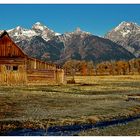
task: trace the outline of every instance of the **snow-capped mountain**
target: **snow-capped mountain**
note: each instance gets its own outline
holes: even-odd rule
[[[19,26],[13,29],[7,30],[7,31],[9,34],[14,40],[16,42],[27,39],[28,40],[32,38],[32,37],[37,35],[37,33],[33,30],[29,29],[25,29]]]
[[[126,60],[134,58],[134,55],[133,55],[121,46],[107,39],[92,35],[90,32],[82,31],[79,27],[75,30],[71,32],[67,32],[63,34],[58,34],[60,33],[55,32],[39,22],[38,22],[33,25],[31,29],[26,29],[19,26],[13,29],[7,30],[7,31],[11,37],[16,43],[18,46],[22,48],[27,55],[50,62],[63,63],[69,59],[84,60],[90,61],[90,60],[98,62],[112,60],[117,60],[126,59]]]
[[[118,26],[109,32],[105,35],[105,38],[109,39],[120,45],[121,45],[130,52],[133,53],[136,57],[140,57],[140,26],[138,24],[131,22],[121,22]]]
[[[51,39],[52,37],[60,35],[59,33],[55,32],[54,31],[50,29],[46,26],[39,22],[38,22],[34,24],[31,29],[26,29],[20,26],[18,26],[15,28],[7,30],[7,31],[11,37],[12,37],[15,42],[18,42],[24,40],[29,40],[33,37],[36,36],[40,36],[45,40],[47,41]],[[2,31],[2,30],[0,31],[1,33]]]
[[[53,37],[61,34],[57,33],[50,29],[46,26],[42,24],[39,22],[38,22],[36,23],[32,26],[32,30],[36,32],[38,36],[39,35],[42,36],[43,39],[47,41]]]

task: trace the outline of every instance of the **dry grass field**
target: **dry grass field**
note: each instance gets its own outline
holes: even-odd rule
[[[116,118],[126,117],[131,115],[140,114],[140,75],[131,76],[129,75],[125,76],[86,76],[88,77],[75,76],[76,84],[71,84],[55,86],[32,86],[12,87],[0,86],[0,124],[1,132],[6,130],[13,129],[20,127],[34,127],[36,128],[47,127],[51,125],[61,125],[72,124],[89,123],[93,123],[98,122],[104,120],[108,120]],[[137,122],[132,122],[128,125],[122,126],[109,127],[104,129],[95,129],[81,132],[77,135],[140,135],[140,130],[137,124],[140,123],[139,119]],[[138,130],[133,132],[131,131],[126,131],[127,129],[129,130],[132,128],[136,128],[132,130]],[[67,81],[71,79],[71,77],[67,77]]]

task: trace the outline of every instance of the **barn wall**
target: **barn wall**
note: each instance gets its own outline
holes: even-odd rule
[[[27,75],[28,83],[31,84],[58,84],[63,83],[64,75],[64,71],[60,69],[56,68],[56,65],[47,63],[39,60],[38,59],[34,59],[30,58],[27,61]]]
[[[55,84],[56,82],[55,71],[53,70],[28,70],[27,75],[29,85],[30,84],[34,84],[32,83],[37,84]]]
[[[27,69],[30,70],[30,69],[33,70],[31,69],[44,70],[55,70],[56,69],[56,65],[41,61],[37,59],[29,58],[27,60]]]
[[[17,47],[15,43],[12,41],[11,40],[8,36],[9,35],[5,35],[4,37],[0,39],[0,57],[25,57],[24,54],[19,47]]]
[[[25,69],[25,65],[20,64],[19,66],[18,64],[18,70],[12,70],[12,67],[15,65],[0,65],[0,84],[3,85],[16,85],[27,84],[27,74]],[[7,70],[7,66],[8,68],[10,70]]]

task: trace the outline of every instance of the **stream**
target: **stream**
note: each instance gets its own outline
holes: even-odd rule
[[[9,136],[72,136],[76,135],[75,136],[81,131],[97,128],[104,128],[109,126],[120,125],[124,125],[135,120],[140,119],[140,114],[136,116],[131,116],[127,118],[124,118],[107,121],[98,122],[95,124],[82,124],[72,125],[60,126],[56,126],[50,127],[47,129],[18,129],[10,131],[9,131],[4,135]]]

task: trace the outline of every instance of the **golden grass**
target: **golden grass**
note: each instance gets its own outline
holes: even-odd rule
[[[88,122],[89,123],[98,121],[104,119],[109,119],[117,117],[126,116],[132,114],[139,113],[140,107],[140,102],[132,100],[128,100],[131,95],[140,96],[140,75],[129,75],[125,76],[93,76],[89,77],[75,76],[76,84],[71,84],[58,86],[50,85],[46,86],[34,85],[19,87],[8,87],[0,86],[0,121],[16,121],[25,122],[30,121],[34,122],[38,121],[40,125],[44,119],[44,124],[48,125],[48,120],[51,120],[49,125],[67,124]],[[67,77],[67,80],[71,79],[71,77]]]

